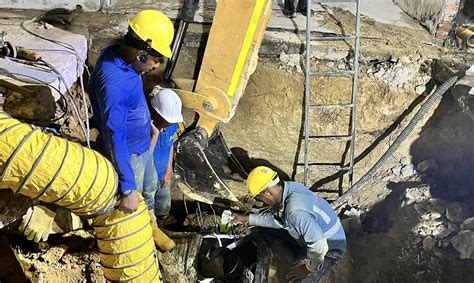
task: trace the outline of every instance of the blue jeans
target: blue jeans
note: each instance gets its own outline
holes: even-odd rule
[[[149,210],[154,209],[154,197],[158,182],[157,179],[157,174],[155,168],[151,151],[147,149],[147,151],[140,155],[132,154],[131,159],[131,165],[134,172],[135,180],[137,188],[137,191],[141,193],[147,205]]]
[[[158,187],[155,194],[155,214],[157,221],[159,227],[163,227],[164,223],[166,219],[169,214],[171,206],[171,192],[170,194],[171,187],[167,186],[168,187],[163,187],[160,183],[162,182],[158,182]]]
[[[312,273],[307,277],[305,279],[301,280],[301,283],[318,283],[324,275],[330,271],[333,266],[337,264],[338,259],[330,258],[332,257],[325,256],[323,264],[321,268],[317,271]]]

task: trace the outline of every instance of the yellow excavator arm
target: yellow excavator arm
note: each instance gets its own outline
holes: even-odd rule
[[[228,122],[233,116],[246,87],[249,77],[255,70],[258,59],[258,53],[271,13],[272,0],[218,0],[213,20],[197,80],[191,82],[177,78],[171,79],[178,85],[176,91],[182,99],[183,106],[194,110],[199,116],[196,127],[179,138],[176,148],[176,175],[180,177],[188,189],[187,193],[194,198],[203,202],[212,203],[217,198],[238,201],[225,183],[227,169],[223,167],[229,159],[235,160],[218,130],[218,125],[222,122]],[[180,43],[174,43],[174,53],[178,51]],[[177,40],[183,39],[178,27]]]
[[[218,0],[217,4],[198,78],[192,91],[181,89],[176,90],[181,97],[184,107],[194,109],[200,116],[197,127],[205,128],[210,137],[219,122],[228,122],[234,114],[239,101],[244,92],[249,77],[255,70],[258,58],[258,52],[271,12],[271,0]],[[175,81],[179,85],[179,78]]]

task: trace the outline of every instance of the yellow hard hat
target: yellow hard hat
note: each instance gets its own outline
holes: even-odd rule
[[[136,34],[142,40],[146,42],[151,40],[151,48],[166,57],[170,57],[172,53],[170,46],[173,40],[174,34],[174,27],[172,22],[166,15],[159,11],[155,10],[144,10],[129,19],[129,26]]]
[[[263,166],[258,166],[252,170],[248,176],[246,184],[249,193],[253,198],[259,194],[268,187],[274,180],[278,179],[277,173],[269,167]]]

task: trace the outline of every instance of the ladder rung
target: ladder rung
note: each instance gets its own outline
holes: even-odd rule
[[[337,165],[319,164],[313,164],[309,163],[308,166],[314,167],[312,166],[324,167],[328,169],[330,169],[338,171],[348,171],[350,170],[350,166],[342,167]],[[324,169],[316,169],[312,168],[309,170],[316,171],[321,171]],[[297,163],[297,166],[304,166],[304,163]]]
[[[350,169],[350,167],[348,166],[344,167],[338,166],[326,166],[324,167],[329,167],[331,169],[339,171],[349,171]],[[317,171],[322,171],[320,170],[316,170],[312,169],[312,170]]]
[[[317,188],[314,192],[314,194],[321,193],[339,193],[340,189],[338,188],[327,188],[323,187],[325,188]],[[342,186],[342,190],[345,191],[349,189],[347,186]],[[327,200],[328,200],[326,196],[325,198]]]
[[[352,70],[339,70],[335,71],[324,71],[312,72],[309,74],[313,75],[328,76],[346,75],[354,75],[355,72]]]
[[[331,141],[348,141],[352,140],[352,136],[348,135],[344,135],[342,136],[310,136],[309,139],[311,141],[322,141],[326,140]]]
[[[352,108],[353,106],[353,104],[329,104],[327,105],[309,105],[309,108],[312,109],[328,109],[334,108],[338,109],[345,108]]]
[[[316,3],[338,3],[353,2],[357,2],[360,0],[315,0]]]
[[[324,71],[312,72],[309,74],[313,75],[330,76],[347,75],[351,75],[351,76],[355,74],[356,73],[352,70],[340,70],[336,71]]]
[[[355,39],[355,36],[311,36],[310,39],[316,41],[338,41],[351,40]]]

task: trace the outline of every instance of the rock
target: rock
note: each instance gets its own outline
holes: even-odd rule
[[[419,235],[424,236],[432,236],[438,239],[442,239],[448,237],[453,231],[448,228],[448,224],[443,221],[444,220],[430,218],[430,213],[427,213],[420,216],[421,220],[419,224],[416,226],[415,230]],[[419,205],[418,203],[414,206]]]
[[[403,166],[401,170],[401,177],[403,178],[407,178],[411,177],[417,173],[415,171],[413,165],[409,164],[404,166]]]
[[[397,176],[400,176],[401,174],[402,168],[401,164],[400,166],[397,166],[391,169],[392,173]]]
[[[51,247],[46,253],[41,256],[44,260],[45,262],[50,263],[55,263],[59,261],[62,257],[66,251],[66,248],[68,247],[62,246],[54,246],[56,247]]]
[[[31,199],[21,195],[16,195],[10,190],[0,190],[0,230],[8,227],[16,221],[21,219],[23,215],[27,212],[28,208],[36,204]]]
[[[423,241],[423,248],[424,250],[429,252],[430,251],[433,249],[436,243],[436,239],[433,237],[427,236]]]
[[[82,221],[78,216],[63,208],[58,207],[56,210],[56,215],[55,220],[53,223],[52,228],[50,232],[51,234],[60,233],[67,233],[67,232],[75,230],[80,229],[83,227]]]
[[[460,253],[460,257],[463,259],[474,259],[474,231],[471,231],[465,230],[460,232],[455,236],[452,238],[451,243],[456,250]]]
[[[406,165],[411,164],[411,159],[408,157],[403,157],[400,161],[400,162],[402,165]]]
[[[419,244],[421,241],[422,243],[422,239],[421,238],[417,238],[413,241],[413,245],[415,245],[415,246]]]
[[[444,258],[445,256],[444,251],[442,249],[435,247],[432,251],[434,255],[438,258]]]
[[[301,65],[300,67],[301,56],[298,54],[287,54],[283,52],[280,55],[279,60],[280,58],[280,65],[283,65],[283,67],[291,69],[295,69],[296,67],[296,71],[299,73],[302,72]]]
[[[454,222],[458,222],[458,223],[463,221],[467,218],[468,214],[468,208],[464,205],[460,203],[456,202],[451,202],[453,203],[448,203],[446,206],[446,216],[450,221]]]
[[[419,216],[423,218],[423,216],[428,214],[428,210],[426,206],[424,204],[420,203],[415,203],[414,205],[414,209],[417,213],[418,215]]]
[[[391,174],[389,175],[387,175],[382,178],[382,181],[387,182],[395,178],[395,176]]]
[[[355,216],[351,216],[351,217],[340,220],[346,234],[347,235],[355,236],[356,235],[361,235],[363,234],[363,230],[360,218]]]
[[[417,165],[417,168],[418,172],[423,173],[435,172],[439,169],[438,165],[434,159],[429,159],[421,162]]]
[[[407,57],[403,56],[405,57],[401,57],[399,60],[399,63],[404,64],[404,65],[411,64],[411,60]]]
[[[344,63],[341,63],[337,65],[337,68],[341,70],[341,69],[345,69],[346,67]]]
[[[316,59],[320,59],[322,60],[324,59],[333,61],[337,61],[342,60],[347,57],[349,56],[349,50],[341,50],[334,47],[328,47],[326,48],[317,48],[313,51],[312,52],[312,57]]]
[[[326,63],[326,66],[330,68],[334,67],[335,65],[335,63],[331,61],[330,61]]]
[[[445,239],[444,239],[440,241],[440,245],[442,248],[446,248],[450,245],[450,241]]]
[[[407,189],[405,193],[406,203],[405,205],[410,205],[408,204],[426,201],[430,199],[431,195],[430,190],[428,186],[423,186],[425,187],[419,187],[411,188]]]
[[[470,217],[472,218],[469,218],[463,221],[463,222],[460,227],[462,231],[463,230],[474,230],[474,217]]]
[[[416,53],[410,56],[411,61],[412,60],[415,61],[419,61],[421,59],[421,55],[417,53]]]
[[[431,211],[433,212],[429,213],[430,218],[433,219],[438,219],[442,218],[442,214],[436,211]]]
[[[416,86],[415,87],[415,92],[419,95],[423,94],[425,92],[426,88],[426,86],[424,85],[418,85]]]
[[[448,226],[443,223],[444,224],[434,227],[434,229],[432,231],[432,235],[440,239],[442,239],[447,237],[453,232],[447,227]]]
[[[430,199],[428,202],[428,206],[429,206],[431,211],[436,212],[444,216],[446,209],[443,204],[443,202],[439,199]]]
[[[456,223],[448,222],[448,226],[447,226],[450,231],[453,232],[458,232],[460,230],[458,225],[454,224]]]

